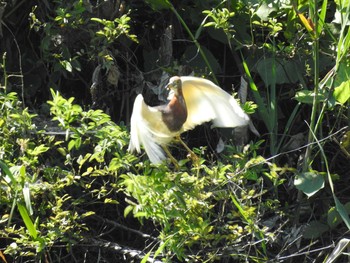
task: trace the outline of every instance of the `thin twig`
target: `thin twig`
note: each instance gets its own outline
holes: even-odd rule
[[[116,222],[115,221],[104,218],[95,214],[96,215],[91,215],[91,217],[99,221],[101,221],[108,224],[113,226],[113,227],[127,231],[131,233],[133,233],[141,237],[146,239],[150,239],[156,241],[160,241],[155,237],[150,235],[142,232],[141,231],[130,228]],[[98,236],[106,235],[105,234],[105,233],[102,234]]]
[[[303,149],[310,146],[310,144],[314,145],[327,140],[333,137],[337,134],[342,132],[347,129],[348,129],[348,126],[345,126],[334,133],[329,135],[326,137],[321,139],[317,142],[312,142],[302,146],[298,147],[298,148],[283,152],[277,154],[265,159],[262,161],[257,163],[250,166],[248,167],[250,168],[263,164],[280,156],[295,152]],[[244,168],[242,169],[235,174],[240,174],[244,172],[246,168]]]
[[[333,248],[334,246],[334,244],[330,244],[332,245],[329,245],[325,247],[319,248],[312,250],[300,253],[297,253],[290,255],[282,257],[277,257],[276,259],[279,261],[295,257],[299,256],[313,253],[321,251],[326,249]]]
[[[126,246],[122,246],[116,242],[112,242],[100,239],[92,238],[88,240],[87,239],[87,244],[83,243],[84,244],[78,244],[78,246],[95,247],[103,248],[106,249],[111,250],[119,254],[125,255],[130,257],[134,259],[142,260],[146,255],[143,251],[134,249]],[[147,262],[158,263],[162,263],[162,261],[155,259],[151,257],[148,257]]]
[[[16,76],[20,78],[21,84],[21,91],[23,107],[25,107],[24,94],[24,81],[22,65],[22,58],[21,51],[15,36],[8,26],[2,21],[1,20],[1,24],[9,31],[13,38],[13,40],[16,46],[18,52],[19,60],[19,70],[20,74],[18,75],[13,75],[11,76]]]

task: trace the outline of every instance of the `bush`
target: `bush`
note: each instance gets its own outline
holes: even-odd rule
[[[0,95],[0,205],[1,209],[0,256],[3,261],[22,261],[69,262],[75,260],[117,262],[142,262],[161,259],[168,262],[217,262],[316,261],[335,260],[349,244],[346,234],[350,227],[349,200],[347,194],[349,162],[349,50],[350,42],[349,19],[350,7],[343,1],[307,1],[293,2],[263,1],[252,3],[245,1],[105,1],[5,1],[0,7],[1,28],[2,84]],[[248,93],[248,101],[244,106],[262,136],[239,148],[228,141],[219,156],[210,147],[217,143],[205,128],[186,134],[188,142],[200,158],[198,167],[187,161],[185,150],[173,149],[181,168],[175,172],[169,164],[151,165],[144,154],[137,157],[125,152],[128,141],[128,126],[134,96],[142,91],[148,104],[154,105],[165,96],[160,88],[170,75],[184,75],[189,74],[210,78],[231,93],[233,85]],[[339,246],[332,252],[335,242]]]

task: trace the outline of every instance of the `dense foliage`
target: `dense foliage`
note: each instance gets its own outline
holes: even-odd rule
[[[349,258],[345,251],[349,247],[350,211],[349,183],[350,133],[349,129],[350,67],[350,4],[348,0],[326,1],[244,1],[157,0],[135,1],[15,1],[0,2],[1,70],[0,113],[0,262],[7,262],[201,262],[336,262],[348,262]],[[145,155],[135,156],[127,152],[129,137],[129,122],[134,97],[141,91],[149,104],[154,105],[166,97],[162,88],[171,75],[189,75],[206,77],[230,92],[239,90],[246,110],[262,136],[248,135],[248,130],[225,131],[212,131],[207,124],[183,135],[200,159],[196,165],[187,159],[185,150],[175,145],[172,150],[179,163],[178,171],[170,162],[152,166]],[[222,151],[216,153],[217,144]]]

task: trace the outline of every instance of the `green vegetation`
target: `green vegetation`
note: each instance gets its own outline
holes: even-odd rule
[[[349,118],[350,80],[350,5],[348,0],[268,1],[180,1],[158,0],[136,1],[56,1],[4,1],[0,3],[1,35],[0,142],[0,262],[151,262],[312,262],[349,262],[347,234],[350,228],[349,172],[350,144]],[[234,85],[249,94],[244,106],[261,135],[260,139],[251,135],[244,145],[235,145],[229,132],[222,131],[226,138],[225,146],[221,154],[215,151],[219,138],[206,125],[186,134],[184,139],[201,159],[195,167],[186,157],[186,151],[175,145],[171,149],[181,168],[175,170],[170,162],[158,166],[150,164],[145,155],[135,156],[127,152],[129,137],[129,122],[134,96],[142,91],[151,104],[164,95],[159,87],[172,75],[185,75],[190,73],[210,79],[231,93]]]

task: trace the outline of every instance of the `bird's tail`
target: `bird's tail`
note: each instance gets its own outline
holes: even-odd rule
[[[142,95],[138,95],[135,100],[134,104],[133,113],[131,119],[131,125],[130,140],[128,150],[130,152],[135,152],[140,153],[141,151],[140,147],[142,144],[151,162],[156,164],[162,162],[166,157],[162,147],[155,142],[156,140],[152,137],[154,136],[152,132],[145,121],[142,117],[142,111],[143,107],[148,107],[144,103]]]

